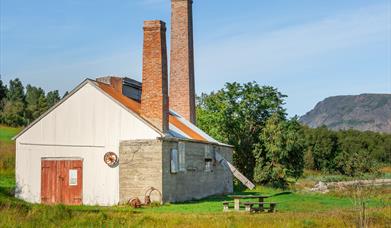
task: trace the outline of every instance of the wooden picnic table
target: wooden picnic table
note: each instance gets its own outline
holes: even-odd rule
[[[229,195],[227,196],[234,199],[234,210],[239,211],[240,209],[240,200],[247,199],[259,199],[257,200],[261,203],[265,201],[263,200],[270,197],[271,196],[257,195]]]

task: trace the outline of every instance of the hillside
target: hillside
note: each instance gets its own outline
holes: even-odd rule
[[[360,94],[362,95],[350,96],[336,96],[327,98],[316,105],[315,108],[300,118],[301,122],[311,127],[318,127],[325,125],[329,128],[334,130],[347,129],[354,129],[362,131],[370,130],[370,131],[391,133],[391,94]]]

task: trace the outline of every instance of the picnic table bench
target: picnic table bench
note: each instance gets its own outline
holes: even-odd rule
[[[224,201],[223,204],[223,210],[225,211],[229,211],[230,202],[234,204],[234,210],[236,211],[240,211],[240,205],[244,205],[245,207],[245,211],[252,212],[260,211],[264,211],[265,209],[269,212],[274,212],[276,207],[277,203],[273,202],[264,202],[264,199],[268,198],[271,196],[253,195],[228,195],[228,197],[233,198],[234,202]],[[258,202],[241,202],[241,200],[245,200],[243,199],[258,199]],[[254,205],[258,205],[258,207],[253,207]],[[269,206],[266,209],[265,206]]]
[[[245,207],[245,211],[250,212],[265,211],[265,210],[270,213],[274,212],[276,207],[277,203],[273,202],[246,202],[244,203]],[[255,205],[257,205],[260,207],[256,208],[252,207]],[[263,207],[266,205],[270,205],[269,206],[268,208]]]

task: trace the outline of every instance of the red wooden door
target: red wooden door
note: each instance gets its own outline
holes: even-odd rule
[[[56,196],[57,174],[56,169],[57,171],[57,161],[42,160],[41,163],[41,202],[47,204],[52,204],[56,203],[57,198]]]
[[[82,204],[82,178],[83,164],[81,160],[41,160],[41,202],[45,204],[57,204],[74,205],[78,205]]]

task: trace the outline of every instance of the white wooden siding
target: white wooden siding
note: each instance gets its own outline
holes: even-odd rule
[[[36,203],[40,203],[41,158],[70,157],[82,157],[84,162],[83,179],[83,204],[90,205],[113,205],[119,203],[119,175],[118,168],[110,168],[103,162],[103,157],[106,152],[112,151],[119,154],[119,144],[121,140],[146,139],[154,139],[160,136],[157,132],[89,83],[86,84],[59,106],[17,138],[16,143],[16,175],[17,187],[16,196],[27,201]]]

